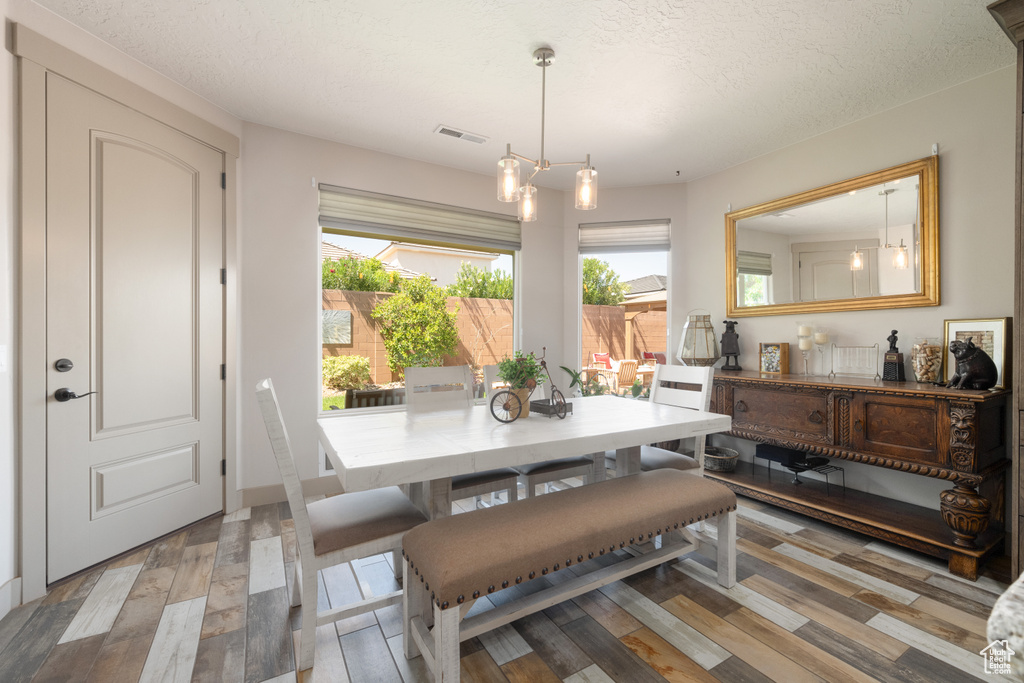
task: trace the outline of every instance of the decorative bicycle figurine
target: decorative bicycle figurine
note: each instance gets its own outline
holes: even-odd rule
[[[495,419],[503,423],[511,423],[520,417],[523,412],[523,400],[511,389],[498,390],[490,400],[490,410]],[[557,415],[558,419],[564,419],[569,409],[563,394],[555,385],[548,369],[545,358],[546,354],[546,347],[542,347],[542,356],[538,359],[540,367],[539,377],[544,374],[551,386],[550,399],[543,402],[538,401],[534,406],[540,412]],[[539,383],[535,378],[526,379],[527,402]],[[520,363],[527,362],[531,358],[525,357],[520,357],[513,360]]]

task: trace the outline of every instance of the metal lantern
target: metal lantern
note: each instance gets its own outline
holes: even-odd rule
[[[710,315],[689,315],[683,329],[683,333],[677,354],[677,358],[685,365],[706,367],[714,365],[720,358],[719,349],[715,332],[710,319]]]

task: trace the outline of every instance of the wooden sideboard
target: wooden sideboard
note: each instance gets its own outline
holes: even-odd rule
[[[798,375],[771,376],[752,372],[717,372],[714,381],[710,410],[733,417],[730,435],[836,459],[847,460],[949,481],[953,488],[942,492],[937,510],[837,486],[826,487],[812,476],[802,476],[799,485],[784,471],[754,464],[742,463],[735,473],[705,472],[741,494],[948,560],[950,572],[974,580],[981,560],[1002,548],[1006,473],[1010,465],[1006,450],[1009,391],[965,391],[912,382],[886,382],[855,378],[828,378]]]

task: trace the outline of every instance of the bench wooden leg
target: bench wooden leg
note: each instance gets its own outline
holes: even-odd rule
[[[434,626],[432,631],[434,638],[435,665],[434,674],[435,683],[458,683],[460,674],[460,648],[459,627],[461,619],[460,609],[456,608],[442,610],[434,604]]]
[[[736,582],[736,511],[733,510],[717,518],[717,579],[719,584],[726,588],[732,588]]]

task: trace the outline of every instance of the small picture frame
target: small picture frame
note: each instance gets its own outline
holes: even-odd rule
[[[1011,383],[1011,340],[1012,318],[945,320],[943,381],[947,383],[956,371],[956,360],[949,351],[950,342],[955,340],[966,341],[970,337],[974,344],[986,351],[996,365],[999,375],[995,389],[1009,388]]]
[[[772,342],[770,343],[760,343],[760,351],[759,355],[760,363],[760,372],[766,374],[789,374],[789,342]]]

